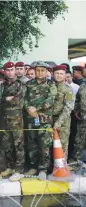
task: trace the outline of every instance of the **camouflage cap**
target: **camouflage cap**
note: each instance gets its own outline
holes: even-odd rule
[[[44,67],[48,69],[51,67],[46,63],[42,61],[37,61],[35,67],[35,68],[38,67]]]

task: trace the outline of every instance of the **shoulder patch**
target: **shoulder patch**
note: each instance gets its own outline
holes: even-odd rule
[[[73,99],[73,95],[72,92],[68,92],[67,95],[67,100],[71,101]]]

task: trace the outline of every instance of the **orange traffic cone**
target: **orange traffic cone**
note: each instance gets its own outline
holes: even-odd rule
[[[54,130],[53,139],[53,151],[54,161],[53,176],[58,177],[62,178],[60,177],[66,177],[70,176],[70,172],[67,168],[67,164],[65,158],[64,159],[64,154],[61,144],[57,129]]]

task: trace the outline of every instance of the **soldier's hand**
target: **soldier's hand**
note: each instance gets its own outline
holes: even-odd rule
[[[27,109],[27,110],[30,116],[35,117],[39,116],[38,115],[35,107],[31,106]]]
[[[30,106],[28,109],[29,113],[33,113],[36,112],[36,108],[34,106]]]
[[[15,97],[13,96],[8,96],[7,98],[6,96],[6,101],[10,101]]]

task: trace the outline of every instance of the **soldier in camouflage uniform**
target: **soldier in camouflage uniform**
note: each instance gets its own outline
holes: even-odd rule
[[[6,77],[5,76],[4,71],[0,70],[0,129],[1,131],[4,127],[4,114],[3,107],[1,103],[2,96],[4,87],[3,83],[4,83]],[[3,169],[4,171],[6,167],[5,158],[2,154],[1,156],[1,149],[2,139],[3,133],[4,132],[0,131],[0,173]]]
[[[70,117],[71,111],[72,111],[74,106],[74,102],[72,88],[68,85],[65,83],[66,67],[65,65],[57,65],[54,69],[54,77],[56,84],[57,90],[57,94],[55,98],[54,105],[54,113],[53,118],[54,124],[54,128],[57,128],[58,130],[62,145],[63,149],[64,149],[65,157],[67,160],[68,152],[68,146],[70,130]]]
[[[5,80],[5,76],[4,71],[0,70],[0,102],[1,104],[1,100],[3,91],[3,84]]]
[[[29,81],[27,84],[27,91],[25,99],[25,105],[28,112],[28,129],[30,129],[30,131],[28,131],[28,152],[30,160],[30,165],[31,163],[30,169],[28,173],[31,174],[36,174],[38,168],[38,171],[43,170],[47,172],[48,169],[50,165],[50,148],[52,144],[52,133],[48,131],[46,131],[47,128],[51,128],[52,126],[52,120],[53,104],[55,95],[57,92],[56,88],[55,83],[50,80],[47,80],[46,76],[47,74],[47,69],[49,66],[43,62],[39,61],[40,62],[37,62],[35,69],[36,75],[36,79],[34,80]],[[43,130],[40,129],[43,128]]]
[[[73,71],[73,82],[76,84],[81,85],[82,84],[84,79],[83,78],[83,67],[79,65],[74,66],[72,67]]]
[[[20,81],[16,79],[15,74],[15,70],[14,63],[10,62],[9,62],[4,65],[5,73],[8,79],[7,80],[4,84],[4,89],[2,97],[2,102],[4,110],[4,117],[5,127],[4,125],[5,130],[6,130],[2,139],[2,146],[1,153],[5,155],[7,162],[7,168],[4,172],[0,173],[3,175],[1,176],[6,176],[12,174],[16,171],[20,176],[21,178],[21,173],[23,172],[24,164],[24,148],[23,129],[23,120],[22,111],[24,103],[24,98],[23,87]],[[16,176],[16,174],[13,175]]]
[[[24,62],[20,61],[22,62],[17,62],[15,65],[17,80],[19,80],[23,85],[23,90],[25,94],[26,90],[26,82],[30,80],[26,77],[28,76],[25,76],[26,72],[26,71],[25,67]],[[25,158],[25,167],[26,169],[27,161],[27,131],[24,130],[24,144]],[[24,107],[23,109],[23,117],[24,125],[24,129],[27,129],[27,113]]]
[[[75,106],[74,108],[75,114],[78,120],[77,129],[77,133],[75,138],[74,153],[73,159],[77,160],[81,160],[82,151],[85,149],[86,149],[86,82],[85,82],[83,83],[82,83],[80,87],[76,96]]]
[[[0,116],[1,120],[2,120],[3,116],[3,106],[1,105],[1,101],[4,87],[3,83],[5,82],[5,77],[6,79],[4,72],[5,71],[0,70]],[[3,126],[3,121],[1,121],[0,122],[0,130]],[[1,138],[0,140],[1,142]],[[1,135],[1,134],[0,133],[0,135]]]

